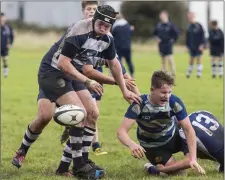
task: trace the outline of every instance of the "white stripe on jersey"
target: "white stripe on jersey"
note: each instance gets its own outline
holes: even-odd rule
[[[106,42],[101,40],[98,40],[91,38],[87,39],[86,41],[82,46],[82,48],[87,49],[94,50],[98,52],[101,52],[108,48],[109,44],[109,43]]]

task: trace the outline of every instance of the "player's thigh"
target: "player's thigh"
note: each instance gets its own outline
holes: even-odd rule
[[[79,97],[75,91],[71,91],[69,92],[68,92],[60,96],[56,101],[57,104],[61,106],[63,105],[70,104],[78,106],[84,109],[85,110],[84,106],[82,102]]]
[[[40,89],[43,91],[47,98],[54,102],[61,96],[64,94],[66,94],[68,92],[73,91],[72,82],[72,81],[65,76],[65,74],[59,71],[46,75],[42,75],[38,76],[39,89]]]
[[[44,98],[40,98],[39,100],[38,98],[38,119],[40,119],[42,121],[50,121],[52,118],[55,108],[55,103],[53,103],[48,99]]]
[[[84,106],[88,114],[93,114],[94,116],[94,114],[98,116],[98,108],[96,103],[95,100],[87,89],[85,90],[77,91],[77,94]]]

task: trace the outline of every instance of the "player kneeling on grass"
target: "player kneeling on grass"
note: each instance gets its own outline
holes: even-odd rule
[[[197,157],[201,159],[207,159],[219,162],[220,164],[219,168],[219,172],[224,172],[224,127],[220,124],[215,116],[211,113],[207,111],[201,110],[203,111],[198,111],[194,112],[189,115],[189,118],[194,129],[196,134],[197,144]],[[179,131],[181,138],[186,139],[185,135],[182,128],[181,127]]]
[[[155,71],[151,80],[151,90],[150,94],[144,94],[141,96],[142,100],[141,104],[134,103],[130,105],[126,113],[123,121],[117,132],[118,139],[125,145],[130,148],[131,152],[134,157],[140,159],[145,155],[152,165],[163,164],[165,167],[172,167],[168,172],[176,172],[183,169],[190,168],[190,167],[196,169],[201,174],[205,174],[204,169],[197,163],[196,150],[196,139],[195,132],[191,124],[184,105],[182,101],[175,95],[171,94],[174,83],[174,79],[168,73],[161,71]],[[180,151],[184,152],[187,161],[184,167],[173,168],[178,162],[174,159],[173,154]],[[129,137],[128,132],[135,122],[138,124],[137,135],[140,145],[136,143]],[[187,138],[187,144],[179,135],[179,130],[176,124],[176,119],[178,120],[178,124],[182,127]],[[154,167],[149,169],[150,174],[159,174],[159,171]]]

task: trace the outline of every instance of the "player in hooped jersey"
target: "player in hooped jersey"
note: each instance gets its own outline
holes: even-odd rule
[[[193,128],[194,128],[196,134],[197,142],[197,156],[198,158],[214,160],[220,163],[219,171],[224,173],[224,130],[223,126],[219,123],[216,117],[211,113],[207,111],[201,110],[202,111],[197,111],[190,114],[189,117],[190,120]],[[186,138],[183,132],[182,127],[179,131],[180,135],[183,139],[187,139]]]
[[[98,110],[95,103],[92,98],[90,93],[87,89],[101,95],[103,92],[102,86],[97,82],[108,84],[113,84],[117,83],[121,90],[124,98],[130,103],[135,101],[139,104],[140,99],[137,95],[128,90],[125,84],[120,65],[116,57],[113,37],[110,35],[109,30],[115,21],[116,13],[112,7],[107,5],[98,6],[93,19],[82,20],[70,27],[65,39],[62,39],[57,51],[54,54],[53,58],[49,58],[48,56],[52,49],[46,54],[42,61],[39,69],[38,78],[39,87],[50,100],[38,108],[52,116],[52,106],[51,101],[60,105],[69,104],[73,104],[79,106],[85,110],[86,116],[84,123],[80,123],[80,127],[71,127],[69,134],[70,134],[70,142],[72,150],[73,170],[73,175],[80,178],[87,179],[98,179],[104,175],[104,169],[99,169],[98,166],[88,163],[88,156],[89,148],[95,132],[95,124],[98,117]],[[28,150],[31,144],[35,141],[49,121],[41,123],[35,132],[30,125],[29,125],[24,136],[23,142],[15,157],[13,159],[13,164],[20,167],[25,156],[23,152]],[[106,59],[113,76],[112,79],[92,68]],[[92,78],[99,82],[90,79],[84,75],[83,71],[89,72]],[[32,122],[34,127],[34,125],[38,120]]]
[[[151,94],[145,94],[141,96],[142,100],[141,104],[134,103],[130,105],[126,113],[123,121],[117,132],[118,139],[131,150],[132,155],[136,158],[140,159],[145,155],[152,165],[163,164],[164,168],[168,168],[170,173],[176,172],[183,169],[190,168],[190,167],[196,169],[201,174],[205,173],[204,169],[197,163],[196,150],[196,138],[194,130],[192,127],[184,105],[180,98],[172,94],[171,94],[174,83],[173,77],[167,73],[162,71],[157,71],[153,73],[151,83]],[[173,168],[179,163],[174,159],[173,154],[180,151],[185,154],[186,163],[184,167]],[[140,144],[135,143],[127,134],[136,121],[138,126],[137,131],[137,138]],[[187,138],[186,142],[180,137],[176,121],[174,117],[178,120],[178,124],[182,127]],[[149,168],[149,172],[155,174],[160,173],[154,168]]]

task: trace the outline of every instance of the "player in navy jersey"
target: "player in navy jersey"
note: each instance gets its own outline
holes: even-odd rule
[[[12,27],[7,23],[6,22],[6,18],[4,13],[1,13],[1,57],[3,61],[4,75],[4,77],[7,77],[8,75],[8,66],[7,59],[9,51],[13,43],[14,39],[14,33]]]
[[[191,124],[195,131],[197,140],[197,157],[199,158],[212,160],[216,161],[220,163],[219,171],[222,172],[224,171],[224,130],[223,126],[219,123],[216,117],[211,113],[207,111],[201,110],[202,111],[197,111],[190,114],[189,117]],[[183,132],[182,127],[179,131],[180,135],[183,139],[187,139],[186,138]]]
[[[110,6],[104,5],[98,7],[93,18],[94,19],[82,20],[71,26],[66,34],[65,38],[62,38],[55,47],[57,52],[54,51],[54,47],[46,54],[41,63],[38,74],[39,87],[50,101],[44,106],[39,107],[39,110],[46,111],[52,116],[52,106],[51,101],[57,103],[58,105],[71,104],[77,105],[85,110],[86,114],[84,123],[86,127],[83,127],[83,124],[79,124],[80,127],[71,127],[69,132],[70,136],[70,143],[72,148],[73,170],[73,175],[80,178],[89,179],[98,179],[104,175],[104,171],[101,167],[101,170],[95,165],[88,163],[88,153],[95,131],[95,124],[98,117],[98,110],[96,105],[92,98],[90,93],[87,89],[101,95],[103,92],[102,86],[97,82],[109,84],[113,84],[117,83],[121,90],[125,99],[131,103],[134,101],[139,102],[140,98],[135,94],[128,90],[125,84],[120,65],[116,57],[116,55],[113,38],[109,32],[114,22],[117,12]],[[41,132],[49,121],[41,123],[37,120],[32,122],[33,126],[29,125],[24,137],[23,142],[16,155],[13,159],[13,164],[20,167],[27,151],[32,143],[37,139]],[[106,59],[109,67],[112,72],[113,78],[108,77],[93,68],[102,63]],[[89,73],[90,79],[85,76],[86,73]],[[35,127],[34,123],[39,123],[40,126]],[[54,52],[53,58],[50,54]]]
[[[197,77],[200,78],[202,74],[203,65],[202,64],[201,57],[204,49],[205,43],[205,37],[204,30],[201,24],[197,22],[196,23],[195,15],[193,12],[189,12],[187,16],[188,18],[189,23],[188,28],[186,34],[186,47],[190,55],[190,58],[188,70],[186,74],[186,77],[189,78],[194,68],[194,61],[196,58],[197,62]]]
[[[211,59],[212,73],[212,77],[215,78],[217,73],[221,79],[223,76],[223,57],[222,59],[224,52],[224,34],[222,30],[218,27],[217,22],[218,21],[212,21],[211,24],[211,28],[209,32],[209,38],[208,38],[210,50]]]
[[[176,41],[179,35],[179,31],[177,27],[169,21],[169,15],[167,11],[161,11],[159,17],[160,17],[160,21],[155,28],[153,32],[153,34],[156,38],[158,43],[159,48],[159,52],[161,56],[162,60],[162,69],[163,71],[167,71],[167,65],[166,67],[167,62],[167,60],[172,74],[174,77],[175,75],[175,63],[173,57],[173,45]]]
[[[132,60],[131,45],[131,41],[132,33],[134,29],[134,26],[131,26],[124,17],[121,14],[117,16],[117,21],[116,19],[115,23],[112,28],[112,34],[114,38],[115,42],[116,52],[117,50],[118,57],[121,63],[122,63],[122,58],[124,58],[128,66],[129,71],[131,76],[134,78],[134,66]]]
[[[163,71],[157,71],[153,73],[151,81],[151,90],[150,94],[145,94],[141,96],[142,100],[141,104],[134,103],[129,106],[122,123],[118,130],[117,136],[121,143],[128,147],[134,157],[140,159],[145,155],[152,165],[162,164],[166,167],[173,167],[177,163],[173,156],[174,153],[181,151],[185,154],[187,161],[185,168],[179,168],[173,169],[169,172],[174,172],[191,167],[197,169],[198,173],[205,174],[204,169],[197,163],[196,152],[196,139],[194,130],[192,127],[184,105],[180,98],[172,94],[172,87],[174,84],[174,80],[172,76]],[[140,144],[140,145],[135,142],[129,137],[128,133],[130,129],[135,123],[138,125],[137,132],[137,138]],[[178,120],[178,124],[182,127],[187,138],[187,143],[180,137],[174,116]],[[157,170],[150,168],[149,172],[158,174]]]

